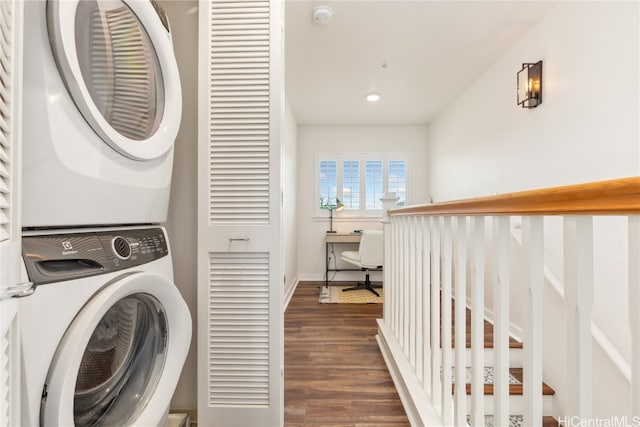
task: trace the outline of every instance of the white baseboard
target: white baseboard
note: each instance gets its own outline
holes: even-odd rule
[[[382,354],[406,413],[412,427],[421,426],[437,427],[443,425],[441,420],[417,377],[416,377],[410,364],[391,331],[385,326],[382,319],[378,319],[378,332],[376,338]]]
[[[300,273],[298,276],[298,281],[324,281],[324,274],[320,273]]]
[[[361,271],[329,271],[329,282],[333,281],[337,282],[342,281],[363,281],[365,277],[365,273]],[[324,281],[325,277],[324,273],[302,273],[298,275],[299,281]],[[370,271],[370,277],[372,281],[382,281],[383,275],[383,271]]]
[[[284,299],[284,304],[283,311],[287,311],[286,310],[291,299],[300,281],[299,278],[295,278],[297,279],[294,279],[290,286],[285,290]]]

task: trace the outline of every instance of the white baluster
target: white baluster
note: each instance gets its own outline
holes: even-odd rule
[[[402,255],[400,258],[400,291],[398,307],[400,311],[400,334],[398,337],[398,341],[406,357],[407,354],[407,318],[409,317],[409,313],[407,309],[407,296],[408,292],[407,279],[407,256],[409,251],[407,249],[407,230],[406,217],[402,217],[402,225],[400,231],[400,244]]]
[[[404,297],[406,290],[404,263],[405,257],[405,217],[400,217],[398,244],[399,249],[398,266],[398,299],[397,303],[399,315],[398,317],[399,321],[398,328],[398,342],[403,351],[406,352],[405,343],[405,320],[406,312],[404,303],[406,302]]]
[[[393,231],[393,239],[392,243],[393,247],[392,260],[392,270],[390,274],[392,278],[393,285],[391,291],[390,299],[391,305],[390,309],[391,313],[391,329],[396,339],[397,339],[399,334],[398,329],[399,329],[398,324],[398,296],[400,284],[399,283],[399,275],[398,277],[399,266],[398,262],[399,258],[399,218],[395,217],[392,225]]]
[[[414,301],[416,316],[416,344],[415,342],[416,353],[415,368],[418,379],[422,382],[424,381],[423,360],[424,356],[423,347],[423,317],[424,313],[423,298],[423,290],[424,286],[422,272],[423,274],[423,238],[422,217],[415,217],[415,280],[416,292]]]
[[[392,260],[392,226],[391,222],[388,220],[383,223],[384,258],[383,281],[384,290],[383,301],[383,319],[386,326],[391,328],[391,303],[392,287],[395,285],[392,283],[391,272],[393,271]]]
[[[453,401],[451,396],[452,390],[452,351],[451,347],[452,337],[451,327],[452,323],[451,291],[452,285],[452,218],[448,216],[443,218],[442,252],[442,269],[441,332],[442,362],[442,393],[441,412],[444,425],[451,425],[453,420]]]
[[[535,427],[542,425],[542,327],[542,296],[544,280],[543,271],[544,267],[543,238],[543,219],[540,215],[523,217],[523,253],[525,277],[528,283],[528,289],[526,301],[526,312],[524,340],[524,361],[523,396],[526,403],[524,418],[524,425]]]
[[[466,404],[467,400],[466,385],[466,280],[467,258],[467,217],[462,216],[456,218],[456,222],[455,261],[455,385],[455,405],[454,424],[459,427],[467,426],[467,411]]]
[[[423,268],[422,274],[423,282],[423,346],[424,350],[423,365],[424,380],[423,385],[426,393],[432,398],[432,385],[431,364],[433,349],[432,351],[431,332],[431,289],[432,285],[431,270],[431,219],[427,217],[422,217],[421,222],[423,233],[423,258],[422,262]]]
[[[403,313],[403,349],[406,356],[409,357],[409,345],[411,333],[410,316],[410,292],[409,273],[410,269],[409,254],[409,234],[408,217],[404,217],[403,238],[403,254],[402,261],[403,259],[402,269],[403,299],[402,307]]]
[[[495,425],[500,426],[509,425],[509,382],[508,378],[509,372],[509,290],[510,282],[509,278],[510,272],[509,250],[510,236],[510,217],[506,216],[494,217],[493,238],[495,257],[495,266],[493,270],[494,328],[494,365],[495,369],[494,388],[494,409]]]
[[[567,416],[577,416],[585,420],[591,418],[592,395],[592,352],[591,317],[593,298],[593,221],[591,216],[565,216],[564,221],[564,278],[566,311],[567,375]]]
[[[402,257],[401,234],[400,236],[401,226],[401,218],[399,218],[395,225],[396,226],[395,239],[396,248],[394,265],[395,267],[395,285],[393,289],[394,293],[393,294],[393,321],[394,325],[393,332],[399,343],[400,331],[400,293],[402,289],[402,283],[400,280],[400,273],[402,269],[401,261]]]
[[[441,357],[440,346],[440,257],[441,253],[440,242],[440,225],[441,217],[432,217],[431,220],[431,350],[431,388],[432,402],[434,407],[439,407],[441,402],[440,383]]]
[[[484,260],[485,256],[484,227],[484,217],[473,217],[474,232],[473,253],[473,269],[471,285],[471,354],[472,360],[471,405],[471,424],[475,426],[484,426],[484,305]]]
[[[396,278],[395,297],[395,334],[399,344],[402,327],[401,297],[402,293],[401,271],[402,269],[402,227],[401,218],[398,218],[396,240],[396,258],[395,263],[396,269],[395,274]]]
[[[416,263],[415,261],[416,257],[415,238],[416,233],[415,226],[415,217],[408,217],[408,237],[409,255],[407,261],[408,268],[409,296],[408,314],[409,322],[409,340],[408,345],[409,361],[415,372],[416,370],[416,288],[416,273],[415,275]]]
[[[631,408],[633,417],[640,417],[640,310],[637,309],[640,305],[640,215],[633,215],[628,218],[629,247],[628,251],[629,277],[629,305],[628,307],[631,330],[632,353],[631,358],[631,397],[632,401]]]

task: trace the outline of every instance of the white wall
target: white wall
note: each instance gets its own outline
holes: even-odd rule
[[[283,174],[283,203],[284,259],[284,270],[285,274],[284,283],[284,287],[285,303],[287,303],[293,292],[298,279],[298,272],[297,267],[298,261],[297,226],[296,227],[297,216],[297,124],[291,107],[287,98],[285,98],[285,106],[283,140],[283,163],[284,167]]]
[[[426,203],[428,199],[427,190],[427,126],[370,127],[320,126],[304,126],[298,128],[298,237],[299,247],[305,249],[298,254],[298,271],[301,280],[324,280],[325,262],[325,253],[324,238],[329,226],[329,216],[316,218],[314,213],[315,201],[315,190],[316,152],[409,152],[409,182],[410,200],[412,204]],[[341,213],[334,213],[334,229],[340,232],[349,232],[355,229],[382,229],[380,219],[356,219],[348,220],[340,217]],[[337,273],[334,278],[338,280],[353,280],[362,279],[362,273],[352,273]],[[372,276],[372,280],[379,280],[377,276]],[[356,250],[352,245],[347,250]]]
[[[529,188],[567,184],[633,175],[640,173],[638,81],[638,2],[562,2],[430,124],[431,162],[430,175],[435,200],[508,192]],[[522,62],[533,62],[543,59],[543,104],[536,109],[526,110],[516,106],[516,74]]]
[[[196,409],[196,293],[196,250],[197,236],[196,232],[197,174],[197,62],[198,0],[164,0],[159,3],[168,15],[172,31],[174,47],[180,74],[183,96],[183,106],[181,126],[176,140],[171,195],[167,227],[171,245],[174,267],[175,282],[188,305],[191,312],[193,327],[191,347],[176,391],[171,404],[172,409]]]
[[[436,201],[631,176],[640,175],[640,108],[639,61],[640,39],[638,2],[561,2],[540,22],[430,124],[430,190]],[[595,265],[594,320],[621,353],[629,360],[629,333],[627,313],[626,256],[619,247],[624,240],[619,219],[612,218],[595,221],[596,254],[602,261]],[[543,60],[543,104],[536,109],[525,110],[515,105],[515,75],[523,62],[533,62]],[[596,383],[594,415],[620,415],[625,409],[623,398],[611,398],[611,390],[618,390],[622,397],[625,385],[614,368],[608,377],[617,384],[613,389],[601,382]],[[562,280],[562,267],[558,260],[561,249],[558,220],[549,220],[545,260],[557,276]],[[557,298],[546,288],[544,298]],[[614,235],[622,238],[617,244],[611,243]],[[607,381],[607,375],[598,375],[597,381]],[[593,361],[601,360],[598,348]]]

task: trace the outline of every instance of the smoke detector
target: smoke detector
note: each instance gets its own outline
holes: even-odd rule
[[[323,25],[329,23],[332,17],[333,11],[331,7],[324,5],[319,5],[314,8],[313,13],[313,20],[317,23]]]

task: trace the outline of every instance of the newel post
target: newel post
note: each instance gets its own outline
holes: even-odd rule
[[[383,214],[382,220],[383,228],[383,249],[384,257],[383,280],[385,291],[383,295],[383,318],[388,327],[391,319],[391,310],[393,305],[389,303],[393,296],[392,273],[395,270],[392,265],[393,259],[392,245],[393,239],[390,218],[387,211],[394,208],[399,199],[394,191],[393,193],[384,193],[380,201],[382,202]]]
[[[631,330],[632,355],[631,359],[632,413],[633,416],[640,416],[640,311],[637,309],[640,304],[640,265],[637,261],[640,257],[640,215],[631,215],[629,218],[629,242],[628,240],[629,252],[628,260],[629,268],[629,318]]]

